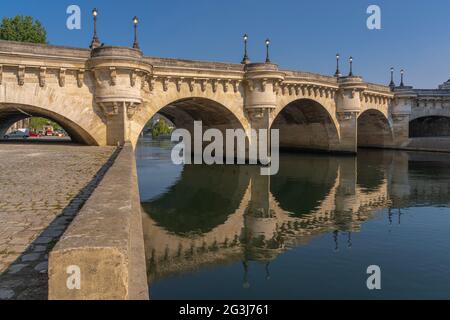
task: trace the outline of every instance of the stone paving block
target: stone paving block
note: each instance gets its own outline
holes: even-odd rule
[[[27,254],[22,256],[21,259],[21,261],[26,262],[30,262],[37,261],[41,255],[40,253],[30,253],[32,254]]]
[[[39,272],[40,273],[47,273],[48,269],[48,261],[44,261],[46,262],[42,262],[37,265],[34,269],[35,270]]]
[[[4,289],[0,288],[0,300],[8,300],[14,297],[15,294],[14,291],[13,291],[9,289]]]
[[[27,264],[14,264],[16,265],[11,265],[8,269],[8,273],[11,274],[15,274],[19,272],[25,268],[26,266],[27,268]]]

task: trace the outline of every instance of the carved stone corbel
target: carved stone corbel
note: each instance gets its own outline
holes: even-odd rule
[[[135,115],[138,110],[139,112],[140,106],[141,104],[134,102],[128,102],[126,103],[125,104],[126,110],[128,118],[130,119]]]
[[[40,87],[44,87],[46,83],[46,67],[40,67],[39,72],[39,83]]]
[[[294,87],[291,85],[288,86],[289,95],[292,96],[294,92]]]
[[[299,85],[295,85],[295,90],[296,96],[299,96],[301,91],[300,88],[300,86]]]
[[[182,91],[181,90],[181,86],[183,81],[183,78],[176,78],[175,81],[176,87],[178,92]]]
[[[25,78],[25,66],[19,66],[18,71],[18,84],[21,86],[23,86],[25,81],[24,82]]]
[[[193,92],[195,88],[195,79],[191,78],[187,80],[187,81],[189,88],[190,92]]]
[[[278,94],[279,93],[280,85],[280,81],[274,81],[273,85],[273,89],[274,93]]]
[[[80,89],[83,85],[84,81],[85,70],[83,69],[81,69],[77,71],[77,84]],[[95,78],[95,75],[94,76]]]
[[[110,67],[110,82],[111,86],[115,86],[117,82],[117,71],[115,67]]]
[[[266,91],[267,81],[267,79],[262,79],[261,82],[261,91],[264,92]]]
[[[200,79],[199,82],[201,91],[204,92],[206,91],[207,87],[207,80],[205,79]]]
[[[155,83],[156,81],[155,77],[148,75],[147,77],[147,81],[149,85],[149,90],[152,91],[153,91],[155,87]]]
[[[237,93],[239,90],[240,81],[239,80],[235,80],[232,82],[233,88],[235,93]]]
[[[264,117],[267,109],[263,108],[257,108],[253,109],[249,109],[247,110],[247,114],[250,119],[255,120],[260,119]]]
[[[102,111],[105,116],[110,117],[115,116],[119,114],[119,102],[100,102],[102,103],[98,103],[102,110]]]
[[[142,74],[141,72],[141,89],[144,89],[147,82],[148,74],[143,72]]]
[[[66,69],[64,68],[60,68],[59,71],[58,78],[60,87],[64,87],[65,86],[66,74]]]
[[[338,113],[338,117],[339,121],[349,121],[353,119],[356,119],[359,113],[358,112],[354,112],[348,111],[350,112],[340,112]]]
[[[229,84],[229,80],[224,80],[223,83],[223,89],[226,94],[228,92]]]
[[[213,79],[212,82],[212,88],[214,93],[218,92],[217,91],[219,79]]]
[[[249,91],[252,92],[254,91],[254,81],[252,80],[247,80],[246,83]]]
[[[169,79],[170,78],[165,77],[161,79],[163,80],[162,81],[163,91],[166,91],[164,92],[168,91]]]
[[[139,70],[136,69],[136,70],[131,71],[130,76],[130,83],[131,87],[134,87],[136,84],[137,77],[139,73]]]
[[[301,88],[302,97],[303,95],[304,97],[306,93],[306,89],[305,86],[301,85],[300,89]]]

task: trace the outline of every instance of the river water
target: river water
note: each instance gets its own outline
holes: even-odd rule
[[[170,159],[172,144],[166,140],[157,141],[144,137],[139,142],[136,153],[142,209],[150,294],[152,299],[423,299],[450,298],[450,154],[371,150],[361,150],[357,157],[319,154],[281,154],[279,175],[263,178],[256,166],[175,166]],[[369,266],[379,266],[381,290],[368,290],[367,283]]]

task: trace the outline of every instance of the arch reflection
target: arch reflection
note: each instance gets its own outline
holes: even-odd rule
[[[279,175],[272,177],[261,176],[258,166],[185,166],[180,179],[165,194],[144,204],[144,229],[150,281],[181,273],[192,271],[207,266],[222,265],[241,261],[246,271],[249,261],[265,262],[269,278],[269,263],[289,248],[306,244],[315,237],[327,233],[335,234],[336,242],[330,243],[330,248],[338,249],[337,235],[344,231],[348,238],[346,246],[352,246],[351,233],[359,231],[361,224],[373,217],[377,210],[390,206],[389,190],[393,188],[389,182],[392,172],[373,168],[376,172],[371,175],[376,178],[370,187],[358,180],[358,161],[356,157],[323,157],[316,155],[282,156]],[[393,165],[392,159],[387,152],[381,159],[387,169]],[[371,170],[370,164],[365,170]]]

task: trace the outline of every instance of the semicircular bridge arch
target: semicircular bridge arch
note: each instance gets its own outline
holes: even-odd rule
[[[280,147],[290,149],[309,149],[331,151],[333,147],[338,145],[340,140],[339,129],[339,125],[334,112],[332,111],[333,107],[330,103],[326,103],[323,101],[307,98],[301,98],[289,102],[276,110],[273,115],[271,129],[280,129]]]
[[[17,119],[29,117],[25,114],[47,118],[60,124],[74,139],[85,144],[92,145],[106,145],[106,121],[100,108],[94,103],[92,93],[88,86],[77,88],[75,92],[71,87],[57,88],[52,85],[48,85],[41,87],[37,84],[26,83],[24,86],[11,85],[5,82],[6,89],[3,95],[0,95],[0,112],[4,114],[2,122],[2,128],[11,122],[13,118]]]
[[[241,94],[218,92],[214,93],[202,92],[197,88],[192,92],[178,92],[176,89],[165,92],[154,93],[146,95],[140,111],[136,113],[134,120],[132,124],[131,139],[132,143],[136,144],[140,134],[147,123],[157,114],[161,114],[167,118],[178,128],[182,128],[189,129],[193,127],[194,121],[202,121],[204,129],[214,128],[224,132],[228,129],[242,129],[247,133],[250,128],[250,124],[245,114],[243,106],[243,99]]]
[[[391,122],[384,112],[373,108],[369,108],[359,114],[358,119],[357,138],[358,136],[358,147],[384,147],[388,146],[393,145],[394,141],[394,134],[393,127]]]
[[[88,131],[78,124],[65,116],[49,110],[35,106],[19,104],[10,104],[0,103],[0,137],[4,136],[9,128],[15,123],[28,118],[37,117],[45,118],[53,121],[60,125],[68,134],[73,142],[88,145],[99,145],[99,141]]]

